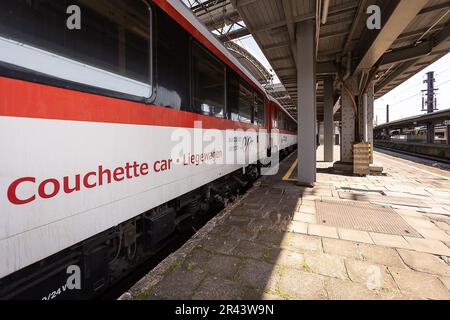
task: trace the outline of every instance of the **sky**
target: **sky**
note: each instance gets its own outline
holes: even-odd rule
[[[386,122],[386,105],[390,104],[390,121],[396,120],[426,113],[421,111],[422,107],[422,90],[426,89],[426,84],[422,81],[426,79],[426,73],[430,71],[435,71],[435,88],[439,89],[437,92],[437,106],[439,110],[450,109],[450,52],[448,54],[428,67],[418,73],[402,84],[375,101],[375,120],[378,115],[378,124],[382,124]]]
[[[273,75],[273,83],[280,83],[280,81],[274,72],[270,64],[263,53],[260,49],[253,37],[251,35],[235,40],[235,42],[243,47],[248,51]]]

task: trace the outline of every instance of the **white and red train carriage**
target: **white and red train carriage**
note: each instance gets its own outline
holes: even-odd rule
[[[192,222],[208,208],[222,201],[237,189],[254,180],[267,157],[294,148],[297,142],[297,123],[259,84],[179,0],[70,0],[3,0],[0,4],[0,298],[82,298],[94,296],[104,290],[137,264],[156,252],[178,227]],[[194,139],[197,131],[204,135],[222,133],[223,142],[202,140],[200,148],[194,144],[174,157],[174,150],[184,134]],[[67,28],[68,6],[79,6],[81,14],[80,28]],[[81,275],[80,284],[67,287],[67,280],[78,269]],[[247,160],[230,162],[229,158]]]

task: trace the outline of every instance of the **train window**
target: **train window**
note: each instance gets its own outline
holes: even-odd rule
[[[265,122],[265,117],[264,100],[261,94],[257,93],[256,94],[255,114],[255,123],[259,125],[263,126]]]
[[[227,105],[228,119],[235,121],[239,121],[239,107],[238,103],[239,91],[239,77],[236,72],[227,67]]]
[[[0,2],[0,60],[10,64],[58,78],[118,92],[148,98],[151,94],[151,47],[151,13],[148,5],[141,0],[58,0],[7,0]],[[67,10],[72,5],[78,6],[80,14],[79,26],[69,28],[72,15],[78,11]]]
[[[239,121],[247,123],[253,123],[253,109],[255,101],[253,91],[249,85],[241,79],[239,81],[239,96],[238,100],[239,110]]]
[[[192,112],[189,83],[190,83],[190,54],[180,54],[181,52],[188,53],[191,45],[190,36],[186,30],[161,9],[157,6],[153,7],[154,17],[154,28],[155,80],[155,95],[152,103],[160,106],[169,107],[174,109]]]
[[[269,112],[269,117],[268,115],[267,119],[269,122],[271,127],[275,129],[277,128],[276,111],[273,104],[270,102],[268,110]]]
[[[280,111],[278,113],[278,128],[281,130],[285,130],[284,115],[284,113]]]
[[[211,55],[197,43],[193,43],[192,52],[192,87],[193,107],[194,111],[201,114],[223,118],[225,110],[225,66],[218,60]]]
[[[290,120],[290,130],[291,132],[295,132],[297,131],[296,127],[296,123],[294,121]]]

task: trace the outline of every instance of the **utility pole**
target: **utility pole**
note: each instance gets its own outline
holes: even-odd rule
[[[431,71],[427,73],[427,79],[422,82],[427,84],[427,88],[426,90],[422,90],[422,111],[426,111],[427,113],[431,113],[437,110],[437,100],[435,96],[435,91],[439,90],[434,88],[434,84],[435,80],[433,71]]]
[[[386,105],[386,123],[389,123],[389,105],[390,104]]]

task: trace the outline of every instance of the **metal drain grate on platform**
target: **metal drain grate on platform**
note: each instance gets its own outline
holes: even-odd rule
[[[395,211],[389,207],[350,201],[324,201],[316,200],[316,213],[317,223],[324,225],[365,231],[415,237],[421,237],[419,233],[414,229],[399,215]]]

